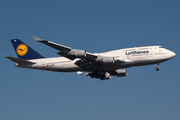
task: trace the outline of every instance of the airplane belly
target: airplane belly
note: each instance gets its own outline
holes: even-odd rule
[[[60,64],[56,64],[52,67],[51,68],[52,71],[65,72],[74,72],[82,70],[81,68],[73,63],[58,63]]]

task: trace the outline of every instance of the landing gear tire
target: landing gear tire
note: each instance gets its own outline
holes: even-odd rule
[[[155,69],[157,70],[155,71],[159,71],[159,64],[157,64]]]
[[[100,78],[102,80],[104,80],[105,76],[103,73]]]
[[[155,71],[159,71],[159,68],[158,67],[154,68],[157,70]]]
[[[91,73],[89,73],[89,76],[92,78],[96,77],[95,76],[95,74]]]

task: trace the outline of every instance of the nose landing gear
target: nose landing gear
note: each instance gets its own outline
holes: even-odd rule
[[[157,70],[155,71],[159,71],[159,64],[157,64],[155,69]]]

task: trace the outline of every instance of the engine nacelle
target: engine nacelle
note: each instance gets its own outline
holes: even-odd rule
[[[95,77],[96,78],[100,78],[102,80],[106,80],[111,78],[111,77],[110,73],[105,73],[101,74]]]
[[[81,57],[79,58],[83,57],[86,57],[86,51],[85,50],[81,50],[73,49],[67,54],[70,55],[71,55],[75,57]]]
[[[99,62],[107,64],[111,64],[115,62],[114,57],[104,57],[100,59]]]
[[[115,70],[115,72],[110,75],[113,75],[118,77],[122,77],[127,76],[127,71],[125,70],[117,69],[119,70]]]
[[[104,75],[104,79],[110,79],[111,77],[112,76],[108,73],[107,73],[105,74]]]

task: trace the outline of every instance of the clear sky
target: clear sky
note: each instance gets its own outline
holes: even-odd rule
[[[0,86],[0,120],[180,120],[180,59],[179,55],[180,49],[180,0],[86,0],[1,0],[0,5],[0,37],[1,41],[0,48],[1,73]],[[46,57],[58,57],[57,53],[58,51],[35,41],[31,36],[36,36],[43,39],[49,40],[67,46],[78,49],[82,49],[92,53],[101,52],[129,47],[153,45],[160,45],[176,53],[176,57],[160,65],[160,71],[155,71],[155,65],[139,67],[127,68],[128,73],[128,77],[112,77],[111,80],[103,81],[96,79],[92,79],[89,77],[80,76],[75,73],[64,73],[25,69],[15,67],[14,63],[3,57],[6,55],[17,57],[11,44],[10,39],[18,38],[22,40],[37,51]]]

